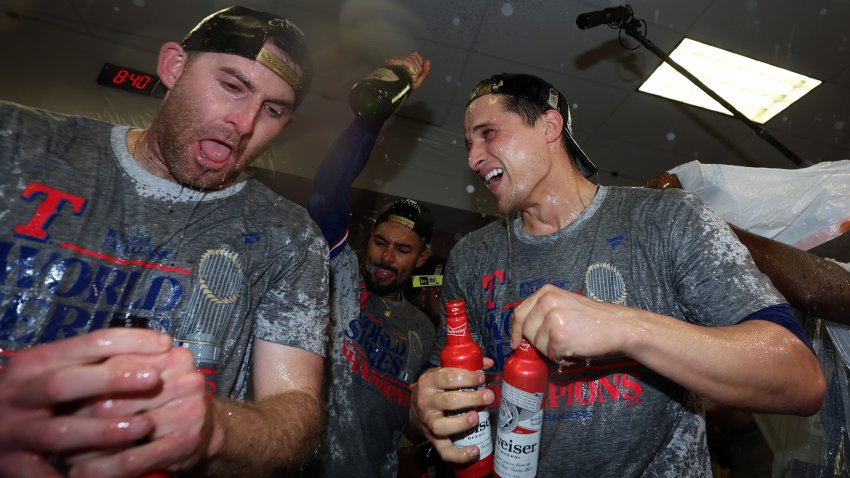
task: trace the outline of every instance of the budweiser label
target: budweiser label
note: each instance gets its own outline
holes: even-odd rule
[[[467,446],[476,445],[480,451],[479,460],[483,460],[493,452],[491,436],[490,418],[489,413],[486,408],[478,411],[478,425],[458,434],[452,435],[451,439],[454,446],[458,448],[462,448]],[[451,414],[457,415],[466,413],[469,410],[460,410]],[[464,391],[474,391],[477,389],[461,389]],[[482,385],[479,390],[486,386]]]
[[[456,327],[452,327],[447,324],[446,333],[448,335],[461,337],[465,335],[467,327],[467,322],[463,322],[463,323]]]
[[[512,386],[504,381],[502,387],[502,399],[499,412],[499,420],[497,434],[494,468],[497,475],[502,478],[530,478],[536,476],[539,451],[540,433],[543,413],[540,407],[543,397],[543,393],[531,393]]]

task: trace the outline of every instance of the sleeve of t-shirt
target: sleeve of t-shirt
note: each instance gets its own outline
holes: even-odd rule
[[[319,226],[330,250],[331,257],[337,256],[347,242],[350,207],[348,200],[349,189],[366,164],[378,136],[379,127],[367,127],[355,121],[351,123],[335,141],[320,164],[315,177],[313,187],[308,198],[307,207],[309,214]]]
[[[435,332],[435,339],[427,366],[440,366],[440,354],[446,343],[446,327],[445,304],[446,300],[465,299],[467,296],[460,286],[460,282],[457,276],[457,263],[458,259],[457,246],[450,253],[444,270],[443,283],[441,291],[440,312],[440,322]]]
[[[470,275],[462,277],[464,273],[474,275],[475,265],[476,257],[463,254],[464,249],[468,250],[468,247],[461,247],[471,238],[467,236],[457,243],[450,252],[444,270],[441,294],[440,317],[440,323],[435,332],[435,338],[429,362],[431,366],[440,366],[440,354],[446,343],[446,327],[445,304],[447,300],[453,300],[462,299],[466,301],[469,328],[472,338],[486,350],[481,341],[483,324],[478,320],[476,310],[481,306],[474,303],[476,296],[473,290],[478,281],[472,280]]]
[[[767,277],[757,269],[746,247],[742,245],[726,223],[712,210],[704,206],[700,199],[689,193],[683,192],[679,196],[682,200],[673,200],[668,205],[671,209],[666,216],[671,219],[665,222],[670,228],[667,232],[670,242],[667,252],[670,256],[666,261],[670,265],[679,304],[688,320],[699,325],[714,326],[736,324],[749,315],[763,308],[787,302],[775,288]]]
[[[742,322],[754,320],[761,320],[770,322],[781,326],[788,330],[799,339],[815,354],[813,345],[806,335],[801,325],[794,316],[788,304],[780,304],[761,309],[747,316]]]
[[[272,284],[261,297],[256,316],[254,336],[270,342],[300,348],[324,356],[327,339],[326,329],[329,315],[328,298],[328,260],[327,245],[314,224],[305,215],[302,220],[310,225],[297,231],[289,242],[291,246],[282,249],[279,256],[270,261],[281,266],[276,270]]]

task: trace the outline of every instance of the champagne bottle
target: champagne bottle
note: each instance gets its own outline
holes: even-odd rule
[[[445,304],[446,312],[446,344],[440,355],[441,367],[461,368],[469,370],[483,370],[483,353],[480,347],[472,339],[469,329],[464,300],[447,300]],[[472,463],[453,465],[454,474],[458,478],[478,478],[490,475],[493,469],[493,452],[489,413],[485,406],[477,410],[479,419],[478,425],[451,437],[454,446],[460,448],[471,445],[477,445],[480,451],[479,460]],[[463,414],[469,410],[458,410],[451,414]],[[476,391],[476,389],[460,389],[464,391]]]
[[[542,418],[541,404],[547,387],[548,367],[528,341],[523,339],[520,345],[506,362],[503,377],[494,463],[495,476],[502,478],[532,478],[537,476]]]
[[[352,86],[349,96],[349,103],[353,112],[357,117],[370,123],[382,123],[388,119],[408,96],[412,88],[412,79],[404,67],[396,65],[386,65],[375,70]]]

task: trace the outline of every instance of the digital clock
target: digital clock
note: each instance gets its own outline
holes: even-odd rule
[[[117,88],[121,90],[153,97],[160,98],[164,97],[165,89],[160,83],[158,76],[152,74],[129,68],[108,63],[105,63],[96,81],[99,85]]]

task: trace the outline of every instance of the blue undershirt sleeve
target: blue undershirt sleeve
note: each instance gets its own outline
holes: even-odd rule
[[[766,307],[755,312],[744,318],[740,323],[752,320],[763,320],[777,324],[785,328],[797,336],[814,354],[814,350],[811,342],[805,334],[804,330],[793,314],[788,304],[779,304]]]
[[[348,199],[349,188],[365,166],[378,136],[381,127],[372,127],[352,122],[334,142],[317,170],[313,186],[307,201],[307,211],[320,228],[329,246],[331,259],[340,253],[347,241],[350,210]]]

